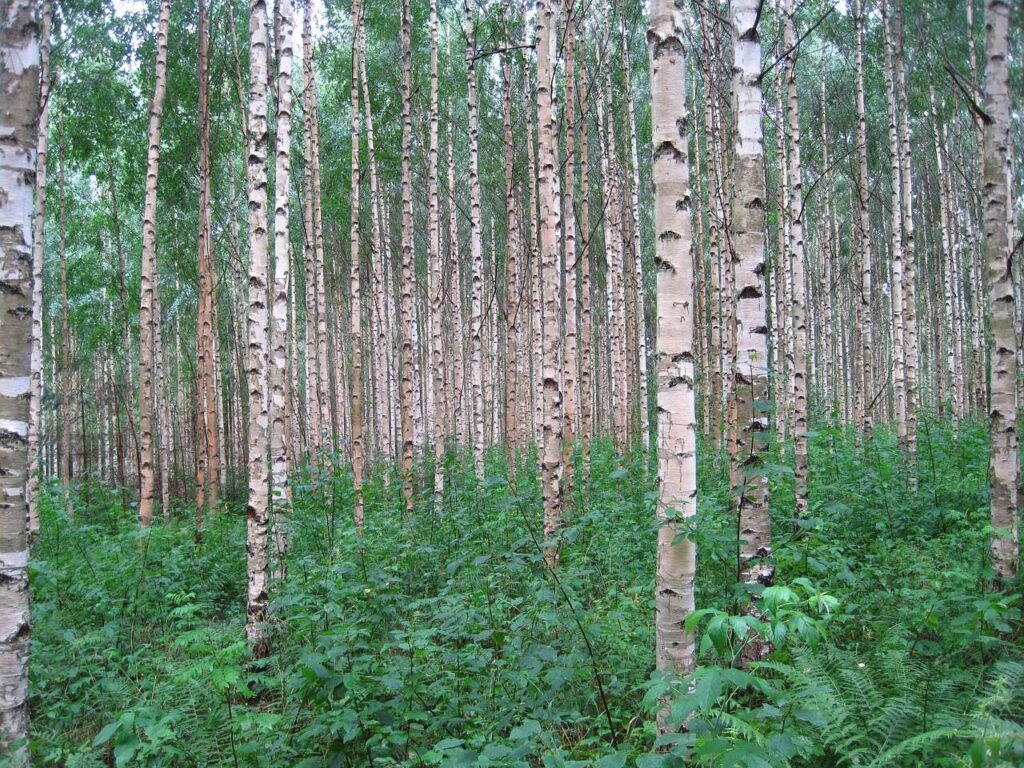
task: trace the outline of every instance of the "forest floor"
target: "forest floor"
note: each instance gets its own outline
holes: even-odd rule
[[[641,459],[622,460],[604,443],[595,445],[590,481],[574,483],[557,576],[541,558],[539,491],[532,470],[510,484],[499,452],[490,457],[482,484],[472,477],[472,462],[451,460],[443,505],[435,509],[426,490],[410,518],[404,518],[398,485],[375,477],[366,487],[366,530],[360,540],[351,526],[352,476],[326,463],[295,478],[287,579],[272,592],[272,656],[254,663],[244,640],[246,572],[243,505],[227,501],[198,544],[188,508],[143,533],[117,493],[90,483],[74,487],[70,519],[59,487],[50,490],[31,564],[33,624],[31,702],[33,759],[36,766],[226,766],[547,766],[868,766],[1024,765],[1024,670],[1019,589],[996,594],[988,586],[987,431],[922,419],[916,489],[890,435],[880,431],[865,450],[843,431],[821,430],[811,440],[811,514],[793,521],[790,463],[781,455],[769,465],[777,584],[759,598],[760,624],[750,618],[749,595],[736,585],[736,521],[723,462],[701,462],[699,512],[692,534],[699,548],[697,597],[701,669],[686,685],[672,690],[653,678],[654,485]],[[654,748],[654,718],[664,696],[688,729]],[[754,629],[775,641],[775,651],[765,663],[743,669],[738,655]]]

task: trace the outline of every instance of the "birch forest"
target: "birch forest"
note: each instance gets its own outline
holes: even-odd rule
[[[0,0],[0,768],[345,768],[357,766],[563,768],[1007,768],[1024,765],[1024,597],[1019,524],[1024,490],[1017,422],[1024,405],[1024,9],[1016,0],[244,0]]]

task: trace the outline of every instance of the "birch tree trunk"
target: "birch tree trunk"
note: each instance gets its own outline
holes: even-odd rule
[[[157,415],[157,441],[159,481],[161,500],[161,509],[164,520],[169,520],[171,516],[170,500],[171,492],[171,425],[169,401],[167,394],[167,380],[163,340],[162,307],[159,291],[154,291],[153,317],[154,323],[154,364],[156,379],[154,385],[155,408]],[[84,409],[79,409],[83,425],[82,430],[84,447]],[[176,354],[175,359],[180,360],[180,356]],[[176,333],[175,341],[180,337]]]
[[[219,423],[217,417],[218,390],[216,384],[216,367],[214,363],[214,336],[216,332],[214,321],[214,272],[212,256],[210,201],[211,173],[209,95],[209,36],[207,24],[208,15],[205,0],[200,0],[198,33],[199,41],[199,126],[200,130],[199,203],[198,208],[199,230],[197,257],[199,276],[199,293],[197,315],[197,447],[196,478],[197,494],[195,515],[197,532],[202,530],[204,510],[208,507],[215,508],[218,491],[218,461]]]
[[[30,472],[28,448],[33,311],[32,176],[36,169],[37,123],[40,106],[40,45],[35,3],[28,0],[4,0],[0,5],[0,92],[5,95],[0,117],[0,197],[0,272],[4,277],[4,290],[0,292],[0,495],[5,501],[0,507],[0,705],[0,750],[9,756],[13,768],[28,768],[28,667],[30,643],[26,481]],[[8,751],[12,744],[20,742],[18,749]]]
[[[401,172],[402,205],[401,242],[402,255],[401,264],[401,428],[403,491],[406,514],[411,514],[413,508],[414,396],[414,317],[413,294],[414,255],[411,151],[412,137],[411,100],[412,96],[411,27],[411,15],[410,0],[403,0],[401,24],[402,70],[402,149]]]
[[[808,469],[807,446],[808,416],[807,393],[807,349],[808,345],[803,214],[804,206],[801,161],[801,134],[795,69],[796,55],[792,0],[784,0],[785,19],[784,46],[789,52],[786,63],[787,97],[787,119],[789,127],[788,163],[790,170],[789,198],[792,295],[791,310],[793,329],[793,416],[795,513],[797,518],[805,517],[808,501]]]
[[[28,477],[26,487],[26,501],[28,508],[28,533],[31,538],[39,533],[39,513],[38,506],[40,461],[40,424],[42,416],[42,352],[44,307],[42,290],[43,286],[45,208],[47,184],[46,166],[48,150],[49,82],[49,51],[52,16],[50,0],[43,0],[40,4],[39,71],[39,112],[36,136],[35,193],[32,232],[32,339],[30,369],[30,396],[28,442]],[[125,483],[122,461],[120,484]]]
[[[838,410],[837,399],[839,390],[835,380],[835,339],[834,316],[840,304],[834,272],[838,267],[837,253],[839,248],[839,238],[835,229],[836,223],[835,208],[833,204],[831,180],[826,179],[823,192],[824,202],[825,232],[821,251],[823,264],[822,274],[823,328],[825,350],[823,395],[827,424],[834,424]],[[821,57],[821,120],[822,174],[829,174],[831,170],[829,149],[828,111],[825,107],[827,91],[828,73],[826,51],[823,47]]]
[[[562,345],[560,287],[561,227],[560,194],[558,170],[555,77],[556,37],[560,7],[558,0],[538,0],[536,5],[537,85],[536,93],[538,128],[541,281],[543,286],[542,332],[543,348],[541,367],[543,402],[543,430],[541,464],[541,486],[544,509],[545,559],[550,567],[558,566],[559,546],[556,539],[561,523],[562,495],[561,491],[563,423],[560,349]]]
[[[288,395],[289,403],[287,411],[288,416],[287,425],[289,440],[288,455],[293,465],[301,462],[303,441],[303,421],[301,417],[302,410],[298,372],[299,368],[298,333],[296,314],[297,294],[295,269],[289,269],[288,338]],[[289,258],[291,263],[293,253],[289,244]]]
[[[70,484],[73,473],[72,448],[72,431],[74,423],[73,394],[71,383],[70,363],[73,347],[69,321],[66,232],[66,210],[65,137],[63,127],[63,115],[59,121],[58,174],[59,217],[58,224],[58,249],[59,253],[61,341],[59,364],[60,414],[61,421],[60,432],[61,437],[59,477],[62,484],[66,510],[70,517],[72,511]]]
[[[916,240],[913,214],[914,204],[912,177],[910,135],[902,20],[903,4],[902,0],[897,3],[895,22],[895,85],[900,118],[899,124],[901,189],[903,203],[902,214],[903,252],[904,321],[904,353],[906,404],[906,447],[909,461],[912,467],[916,464],[918,411],[919,403],[919,353],[916,288],[917,279]],[[916,488],[916,474],[911,472],[911,483]]]
[[[518,408],[520,397],[517,387],[517,374],[519,365],[517,344],[518,340],[521,302],[519,276],[519,240],[514,181],[514,151],[512,127],[511,84],[511,59],[507,52],[502,57],[502,111],[503,121],[506,249],[505,268],[505,309],[506,331],[504,384],[505,392],[505,424],[506,456],[510,474],[514,472],[516,453],[520,445]]]
[[[443,270],[440,243],[440,205],[438,188],[439,136],[439,97],[437,0],[430,0],[430,88],[427,196],[428,200],[428,235],[427,239],[429,270],[428,288],[430,309],[430,366],[433,386],[432,419],[432,434],[434,454],[434,477],[433,488],[435,505],[440,505],[444,492],[444,477],[446,390],[445,359],[443,345],[443,323],[444,295],[442,278]]]
[[[883,0],[881,7],[883,26],[884,63],[883,67],[886,90],[889,148],[890,178],[891,245],[891,291],[893,343],[893,387],[895,398],[895,411],[898,443],[900,448],[905,450],[907,446],[907,410],[904,323],[905,316],[904,297],[903,232],[902,194],[899,137],[897,126],[898,119],[895,84],[893,69],[893,51],[890,15],[887,1]]]
[[[672,0],[651,0],[647,38],[650,58],[655,236],[655,262],[658,276],[656,354],[658,386],[659,520],[665,524],[659,528],[655,595],[656,666],[660,672],[681,676],[693,671],[695,660],[694,636],[682,624],[694,608],[694,583],[696,567],[696,547],[677,520],[695,515],[697,497],[693,335],[693,264],[690,218],[690,185],[687,148],[689,119],[684,98],[678,98],[685,84],[686,52],[682,13]],[[659,730],[665,730],[664,711],[659,719]]]
[[[936,171],[938,190],[940,237],[940,263],[943,281],[943,332],[945,351],[945,373],[948,378],[950,393],[952,400],[951,414],[955,423],[959,415],[956,394],[956,345],[954,335],[955,330],[953,273],[950,232],[945,177],[943,146],[941,142],[934,87],[930,86],[929,92],[933,138],[935,149]],[[939,401],[939,413],[943,412],[943,403],[941,395]],[[941,383],[941,374],[936,370],[937,377]]]
[[[371,250],[371,267],[373,283],[373,303],[371,327],[374,331],[374,347],[373,358],[376,389],[375,409],[376,413],[376,438],[378,451],[391,459],[395,453],[392,442],[391,405],[388,386],[391,361],[388,315],[386,308],[388,296],[385,277],[385,267],[390,268],[390,257],[389,236],[383,226],[383,208],[379,189],[372,113],[365,59],[366,42],[365,25],[360,28],[360,77],[366,129],[370,183],[370,200],[372,229]]]
[[[630,157],[630,184],[631,246],[633,257],[636,329],[631,344],[635,341],[639,408],[639,425],[642,449],[646,455],[650,447],[649,404],[647,361],[647,336],[645,298],[645,280],[639,207],[640,174],[637,131],[628,36],[624,13],[620,17],[620,32],[622,40],[622,54],[624,65]]]
[[[994,532],[991,544],[992,564],[999,578],[1008,582],[1016,575],[1019,565],[1019,551],[1017,509],[1018,457],[1016,383],[1017,367],[1016,362],[1015,304],[1012,280],[1012,255],[1007,226],[1009,141],[1009,72],[1007,62],[1011,3],[1007,0],[987,0],[985,8],[985,37],[984,108],[987,116],[983,129],[982,164],[985,257],[988,263],[988,289],[992,344],[990,358],[991,397],[990,420],[991,522]]]
[[[589,89],[589,77],[581,71],[580,84],[580,115],[579,126],[574,121],[573,130],[579,133],[580,175],[580,230],[583,240],[580,251],[580,373],[579,380],[581,449],[584,474],[589,472],[591,445],[593,429],[593,330],[592,307],[592,265],[590,206],[589,110],[590,106]],[[579,49],[581,60],[586,60],[586,0],[578,0],[580,4],[578,21]]]
[[[247,167],[248,217],[250,244],[247,378],[249,395],[249,448],[247,526],[247,551],[248,595],[246,635],[256,657],[265,656],[268,651],[266,631],[268,596],[268,513],[269,502],[267,380],[267,352],[269,323],[267,309],[267,281],[269,248],[267,182],[268,107],[267,102],[268,78],[266,53],[268,48],[267,9],[265,0],[250,0],[250,40],[249,44],[250,94],[248,109],[249,146]]]
[[[155,90],[149,117],[146,188],[142,235],[141,294],[139,318],[140,332],[139,378],[140,444],[140,483],[139,522],[145,528],[151,523],[155,482],[154,453],[156,410],[154,387],[156,376],[154,361],[154,327],[159,318],[154,316],[154,304],[157,287],[156,254],[156,211],[161,125],[166,84],[167,44],[171,0],[161,0],[157,33]]]
[[[711,303],[708,299],[709,270],[706,264],[705,253],[707,243],[704,232],[703,215],[700,206],[691,206],[691,226],[694,232],[695,294],[695,367],[703,392],[701,399],[701,428],[704,440],[710,444],[713,419],[712,412],[711,392],[714,385],[714,376],[712,368],[712,350],[709,342],[711,323]],[[695,135],[689,146],[692,156],[693,195],[695,200],[703,200],[702,170],[699,138]],[[696,78],[691,78],[688,96],[691,114],[698,104]]]
[[[289,482],[290,466],[295,457],[290,456],[288,425],[290,420],[288,326],[288,289],[291,271],[289,218],[290,214],[291,134],[292,114],[293,0],[277,0],[275,6],[278,35],[277,111],[274,201],[274,275],[272,289],[272,307],[270,353],[270,434],[271,495],[275,556],[275,572],[278,578],[285,578],[284,558],[288,548],[288,511],[291,505],[291,490]]]
[[[360,45],[363,7],[361,0],[355,0],[353,7],[353,39],[352,43],[350,100],[351,106],[350,209],[350,326],[352,357],[350,390],[351,404],[351,457],[355,498],[353,516],[355,527],[361,533],[364,521],[363,484],[365,449],[363,404],[362,294],[360,264],[360,136],[359,71],[361,56]]]
[[[733,390],[737,420],[736,439],[732,449],[739,485],[738,505],[742,579],[747,585],[771,584],[773,576],[770,520],[768,506],[768,479],[763,468],[768,447],[768,394],[767,303],[765,285],[765,186],[761,80],[761,46],[757,28],[759,0],[735,0],[732,4],[733,52],[733,87],[736,117],[732,219],[732,242],[736,252],[735,334],[737,345]]]
[[[470,255],[472,271],[471,285],[470,352],[470,385],[472,393],[472,439],[475,471],[479,480],[484,477],[484,431],[482,361],[483,355],[482,328],[483,250],[481,218],[481,193],[478,166],[478,147],[479,125],[476,65],[476,48],[474,28],[474,12],[471,0],[466,0],[465,9],[467,44],[466,59],[468,91],[467,98],[469,129],[470,240]]]
[[[602,61],[606,76],[599,81],[597,108],[598,134],[601,158],[603,217],[606,260],[607,302],[607,329],[609,345],[611,408],[614,440],[617,446],[628,446],[628,387],[626,379],[625,289],[624,262],[616,134],[612,103],[612,85],[609,66]],[[607,49],[610,44],[606,9],[603,47]]]
[[[305,346],[307,406],[308,411],[307,422],[309,426],[308,445],[315,453],[321,449],[325,427],[321,416],[320,367],[327,364],[325,359],[319,359],[319,351],[317,343],[318,314],[323,308],[318,306],[316,294],[317,270],[315,254],[313,184],[313,102],[315,98],[315,83],[313,67],[313,48],[310,6],[306,6],[303,15],[303,47],[304,189],[303,223],[304,227],[304,250]]]
[[[574,446],[579,405],[578,382],[579,378],[577,302],[577,273],[578,269],[575,200],[576,166],[577,161],[576,142],[576,36],[575,21],[576,9],[570,5],[567,9],[563,44],[565,52],[565,104],[563,108],[566,147],[565,178],[561,208],[564,218],[564,253],[565,319],[563,375],[564,409],[563,436],[563,462],[565,498],[571,498]]]
[[[857,179],[858,239],[857,260],[860,272],[860,288],[856,327],[858,331],[857,368],[860,375],[856,387],[857,419],[864,437],[870,440],[873,430],[872,399],[874,395],[872,390],[874,382],[872,360],[874,341],[872,297],[872,274],[870,228],[868,205],[870,196],[867,147],[867,131],[864,86],[864,17],[863,0],[853,0],[853,13],[855,24],[855,81],[857,122],[855,140],[858,162]]]
[[[449,205],[448,236],[451,284],[449,292],[450,296],[453,337],[452,359],[453,363],[452,388],[452,397],[453,427],[456,437],[456,445],[461,448],[466,444],[467,421],[466,415],[464,347],[460,336],[463,325],[462,286],[462,273],[459,246],[453,137],[451,111],[450,109],[447,133],[447,178]]]
[[[789,175],[786,134],[789,127],[785,119],[784,72],[780,70],[777,82],[776,159],[779,180],[776,186],[776,205],[778,213],[776,252],[773,265],[775,324],[776,367],[774,372],[775,384],[776,423],[775,438],[780,444],[789,438],[792,405],[792,346],[790,332],[792,325],[787,307],[791,304],[791,283],[788,264],[789,258],[790,218],[786,196],[789,185]],[[782,30],[783,24],[780,13],[777,50],[781,48]]]
[[[543,425],[543,400],[539,385],[541,378],[537,373],[543,356],[542,341],[540,331],[542,324],[542,291],[541,287],[538,214],[538,170],[534,139],[534,114],[532,108],[526,108],[527,180],[529,191],[529,214],[526,218],[529,228],[530,247],[529,270],[531,313],[529,328],[529,337],[531,341],[531,353],[527,361],[531,375],[529,391],[533,413],[532,426],[532,435],[539,449]],[[528,69],[524,74],[523,83],[523,94],[532,93]]]
[[[312,330],[313,346],[307,345],[307,359],[312,361],[317,384],[310,390],[317,395],[313,405],[318,409],[315,420],[319,427],[314,446],[323,449],[325,436],[337,437],[334,422],[335,411],[331,407],[328,332],[324,250],[321,205],[321,191],[319,165],[319,137],[316,82],[313,55],[312,6],[307,6],[304,13],[303,32],[304,105],[306,169],[306,192],[309,256],[312,260],[312,270],[307,265],[307,275],[313,279],[307,285],[307,292],[312,292],[314,310]]]

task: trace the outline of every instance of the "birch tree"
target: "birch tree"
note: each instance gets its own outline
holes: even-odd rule
[[[291,501],[289,474],[291,462],[287,425],[289,420],[288,373],[289,354],[288,343],[288,291],[291,269],[289,217],[290,213],[291,131],[293,100],[291,78],[293,59],[293,0],[277,0],[275,7],[278,36],[277,57],[278,61],[274,205],[274,271],[271,291],[272,303],[270,354],[270,402],[269,425],[271,478],[276,564],[278,575],[283,576],[283,558],[288,546],[287,516]]]
[[[520,448],[519,431],[519,406],[521,394],[517,391],[519,366],[518,336],[520,332],[521,287],[519,281],[519,239],[515,183],[513,174],[514,152],[512,121],[512,98],[511,59],[509,53],[504,52],[501,60],[502,80],[503,154],[504,170],[506,250],[505,261],[505,298],[504,305],[506,338],[505,351],[505,427],[506,455],[510,470],[514,469],[515,452]]]
[[[893,383],[897,437],[901,449],[907,449],[907,398],[904,326],[905,315],[904,300],[903,228],[901,170],[896,93],[893,62],[892,28],[888,3],[884,0],[881,6],[883,25],[884,66],[887,109],[887,130],[889,142],[891,237],[891,290],[893,349]]]
[[[433,386],[432,430],[434,454],[434,478],[433,487],[435,504],[443,500],[444,482],[446,388],[445,363],[443,344],[443,315],[444,301],[440,239],[440,205],[438,188],[439,134],[439,100],[437,0],[430,0],[430,86],[427,188],[428,210],[428,234],[427,238],[429,271],[428,285],[430,317],[430,364]]]
[[[1012,256],[1007,227],[1009,142],[1009,71],[1007,62],[1011,3],[1007,0],[987,0],[985,8],[985,39],[984,108],[982,158],[984,245],[988,268],[988,291],[991,331],[990,369],[991,387],[990,425],[991,521],[994,532],[991,544],[992,562],[999,579],[1010,580],[1016,575],[1019,565],[1019,553],[1017,509],[1018,457],[1016,383],[1017,374],[1015,320],[1015,302],[1012,280]]]
[[[868,172],[867,129],[864,84],[864,0],[853,0],[853,13],[855,25],[855,91],[857,123],[855,134],[855,142],[857,158],[857,261],[860,272],[859,301],[857,307],[856,323],[858,342],[856,358],[856,368],[859,373],[856,386],[857,416],[860,428],[865,437],[870,439],[873,429],[872,403],[874,334],[871,300],[872,294],[872,275],[870,225],[868,205],[870,196]]]
[[[359,96],[360,28],[362,24],[362,4],[360,0],[355,0],[353,7],[353,29],[350,94],[351,112],[350,201],[350,288],[349,301],[352,360],[350,388],[351,404],[351,456],[355,497],[353,519],[357,530],[361,531],[364,520],[363,497],[363,480],[365,456],[365,442],[363,422],[363,354],[362,331],[362,294],[360,264],[360,111]]]
[[[786,114],[789,131],[788,157],[790,187],[788,197],[790,234],[789,240],[792,289],[791,313],[793,328],[792,360],[793,364],[793,417],[795,514],[799,518],[806,514],[808,499],[808,467],[807,448],[808,416],[807,391],[807,353],[808,343],[804,243],[804,202],[801,161],[801,133],[796,78],[797,49],[795,39],[792,0],[784,0],[784,45],[787,51],[785,70],[787,90]]]
[[[401,425],[403,492],[407,514],[411,513],[413,505],[413,469],[414,435],[413,429],[414,385],[413,359],[414,355],[414,324],[413,285],[414,255],[411,152],[412,136],[411,100],[412,96],[411,11],[410,0],[403,0],[401,22],[402,80],[401,94],[402,106],[402,148],[401,171],[402,210],[401,225],[401,402]]]
[[[912,175],[908,96],[907,92],[903,29],[903,0],[898,0],[895,17],[895,49],[894,53],[896,98],[900,117],[898,126],[902,211],[901,229],[903,236],[903,277],[904,301],[903,306],[905,387],[906,393],[906,448],[911,467],[916,463],[919,396],[919,344],[917,298],[917,260],[916,237],[913,210],[914,200]],[[911,482],[916,485],[915,475],[911,472]]]
[[[543,349],[541,364],[543,403],[543,429],[541,445],[542,494],[544,507],[545,560],[552,567],[558,564],[558,544],[554,541],[561,524],[562,495],[561,491],[563,422],[560,360],[561,334],[560,312],[561,200],[558,174],[555,76],[556,36],[560,3],[556,0],[538,0],[536,8],[537,84],[536,94],[538,126],[541,278],[543,287],[542,333]]]
[[[693,314],[694,293],[690,209],[690,185],[688,161],[689,121],[685,99],[680,98],[686,77],[686,46],[682,12],[672,0],[651,0],[647,35],[650,63],[654,194],[655,262],[657,273],[657,318],[656,351],[658,406],[659,501],[657,506],[659,522],[655,595],[656,667],[661,672],[683,676],[695,668],[694,636],[684,628],[685,618],[694,610],[695,544],[684,533],[681,519],[695,515],[697,496],[696,412],[694,395]]]
[[[36,146],[35,191],[32,233],[32,339],[30,374],[30,408],[28,438],[28,459],[29,473],[26,488],[26,499],[28,506],[28,529],[31,536],[37,535],[39,530],[39,514],[38,505],[40,468],[40,424],[42,416],[43,305],[44,229],[47,182],[46,167],[48,151],[49,101],[50,86],[49,77],[49,53],[52,12],[50,0],[40,2],[39,77],[39,111]],[[120,483],[125,483],[123,470]]]
[[[771,583],[773,572],[770,562],[771,542],[767,476],[763,468],[768,447],[768,395],[767,302],[765,286],[765,210],[766,196],[762,121],[761,48],[757,25],[759,14],[759,0],[733,0],[731,20],[733,35],[733,86],[736,120],[732,217],[732,240],[736,254],[735,331],[737,346],[733,391],[738,422],[732,452],[737,471],[741,577],[746,584]]]
[[[267,53],[268,49],[267,8],[265,0],[251,0],[250,5],[248,135],[249,139],[247,170],[248,218],[250,245],[247,378],[249,397],[249,453],[247,519],[247,551],[248,595],[246,635],[256,657],[265,656],[268,651],[266,632],[268,597],[268,523],[269,489],[268,454],[267,354],[269,323],[267,308],[267,283],[269,247],[267,173],[268,107]]]
[[[209,94],[209,48],[208,15],[205,0],[200,0],[198,28],[199,47],[198,58],[199,119],[200,139],[198,234],[197,257],[199,277],[199,295],[197,311],[197,401],[196,506],[196,529],[202,531],[204,510],[216,507],[218,492],[218,456],[219,428],[216,403],[219,398],[214,365],[214,309],[215,305],[210,202],[211,178]]]
[[[565,298],[564,309],[565,331],[564,335],[563,366],[564,422],[563,469],[566,478],[565,489],[567,497],[571,497],[572,450],[574,446],[579,406],[578,319],[577,280],[578,266],[575,197],[577,155],[576,84],[576,10],[571,3],[566,12],[565,33],[563,44],[565,52],[565,103],[563,108],[566,147],[565,174],[561,205],[564,219],[563,225],[564,257],[563,261]]]
[[[475,471],[478,479],[483,479],[484,467],[483,361],[482,318],[483,266],[483,237],[481,219],[481,193],[479,176],[478,143],[479,134],[478,89],[476,66],[476,40],[474,30],[474,13],[472,0],[465,0],[465,11],[467,46],[466,55],[469,156],[470,216],[470,257],[471,265],[470,312],[470,370],[472,441]]]
[[[142,233],[141,297],[139,319],[140,331],[139,380],[140,460],[140,482],[139,523],[146,528],[151,523],[155,482],[154,453],[156,408],[155,387],[157,372],[154,362],[155,334],[154,326],[160,321],[159,312],[154,312],[155,295],[158,289],[156,258],[156,212],[160,149],[160,134],[166,85],[167,45],[170,10],[170,0],[161,0],[157,32],[155,89],[149,116],[146,186]]]
[[[0,751],[8,755],[14,768],[28,768],[28,667],[30,643],[26,483],[30,469],[28,452],[29,404],[32,346],[33,187],[32,176],[36,169],[37,122],[40,106],[40,45],[36,4],[30,0],[4,0],[0,5],[0,93],[5,94],[0,119],[0,203],[0,269],[5,287],[0,293],[0,496],[5,500],[0,507],[0,705]]]

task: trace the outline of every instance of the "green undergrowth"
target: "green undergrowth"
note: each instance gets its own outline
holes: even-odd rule
[[[654,484],[642,458],[619,459],[607,443],[596,443],[589,479],[575,471],[556,575],[543,564],[539,490],[527,456],[511,484],[499,453],[489,456],[484,481],[473,478],[471,457],[450,457],[441,504],[423,487],[411,516],[404,513],[399,482],[375,475],[365,488],[366,526],[361,537],[352,529],[352,475],[326,457],[294,478],[286,579],[272,589],[271,657],[255,662],[245,646],[245,519],[241,503],[227,500],[197,541],[187,509],[142,533],[118,494],[93,484],[75,488],[70,520],[57,487],[44,500],[41,539],[32,552],[32,748],[35,765],[87,768],[102,766],[596,766],[995,766],[1024,764],[1024,680],[1019,591],[990,592],[987,565],[986,435],[983,429],[922,421],[916,489],[890,435],[880,432],[866,448],[841,431],[821,430],[813,436],[810,513],[793,521],[791,460],[778,454],[770,465],[777,577],[756,601],[736,585],[736,526],[724,464],[713,456],[701,462],[699,514],[691,532],[699,545],[698,612],[692,619],[700,650],[700,670],[683,683],[653,677]],[[743,666],[739,657],[754,633],[772,640],[776,650],[762,662]],[[686,730],[655,745],[654,715],[663,705]]]

